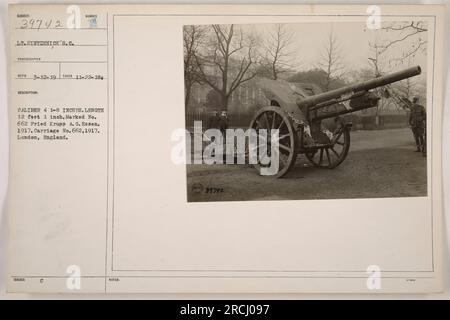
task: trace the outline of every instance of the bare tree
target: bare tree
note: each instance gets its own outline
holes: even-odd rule
[[[373,69],[373,73],[375,77],[380,77],[382,74],[383,65],[382,59],[382,55],[383,51],[381,46],[377,43],[370,43],[369,41],[369,46],[372,56],[368,58],[370,65]]]
[[[295,67],[295,57],[296,53],[292,46],[295,33],[284,24],[276,24],[269,34],[267,39],[264,43],[264,48],[266,51],[266,55],[264,60],[264,64],[267,69],[270,70],[271,79],[277,80],[281,74]]]
[[[426,49],[427,40],[425,35],[428,30],[424,22],[422,21],[414,21],[410,22],[395,22],[381,28],[393,38],[386,41],[379,48],[384,52],[388,51],[391,48],[401,49],[402,55],[393,59],[396,63],[402,63],[411,57],[414,57],[417,53]]]
[[[257,73],[252,69],[256,63],[256,59],[255,55],[256,51],[257,39],[249,35],[244,35],[243,29],[236,29],[234,25],[212,25],[212,36],[205,50],[205,54],[195,56],[197,67],[199,71],[200,79],[218,93],[221,97],[222,107],[227,108],[229,99],[232,94],[239,86],[255,77]]]
[[[341,51],[336,37],[332,30],[331,30],[328,36],[327,42],[324,48],[319,67],[326,72],[327,77],[325,84],[325,90],[329,90],[332,80],[338,78],[342,76],[344,72],[344,66],[342,62]]]
[[[205,27],[192,25],[190,26],[185,26],[183,30],[184,58],[184,70],[185,92],[185,107],[189,103],[192,87],[196,83],[201,83],[201,79],[196,61],[196,56],[199,52],[200,47],[205,40],[206,32]]]
[[[374,77],[378,77],[382,76],[383,72],[383,55],[382,57],[383,51],[381,45],[377,43],[370,43],[369,41],[369,46],[372,56],[368,58],[370,64],[372,68]],[[375,88],[374,91],[376,91],[377,95],[380,99],[376,108],[375,113],[375,125],[378,126],[379,124],[379,117],[380,111],[386,107],[389,103],[383,93],[384,88]]]
[[[413,96],[417,95],[418,90],[420,86],[420,83],[417,78],[413,77],[412,78],[408,78],[404,80],[391,85],[391,94],[396,105],[398,109],[409,109],[412,105]],[[409,56],[407,60],[407,66],[411,66],[413,62],[412,60],[412,56]]]
[[[415,91],[415,88],[417,84],[416,80],[413,76],[412,78],[408,78],[398,83],[398,88],[401,92],[407,99],[411,101]],[[412,62],[411,57],[410,55],[407,60],[408,62],[408,66],[411,66]]]

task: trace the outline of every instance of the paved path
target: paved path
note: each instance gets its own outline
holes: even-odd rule
[[[310,199],[363,198],[425,196],[427,191],[426,180],[426,160],[420,153],[416,153],[411,131],[408,128],[378,131],[358,131],[352,132],[352,141],[350,151],[345,161],[338,167],[334,169],[321,169],[310,166],[308,162],[303,155],[299,155],[295,167],[283,179],[277,179],[259,176],[254,168],[248,165],[188,165],[187,171],[188,181],[188,195],[189,201],[212,201]]]

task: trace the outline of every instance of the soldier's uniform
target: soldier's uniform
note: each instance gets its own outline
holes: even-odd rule
[[[226,129],[228,129],[228,119],[227,115],[225,111],[223,111],[220,116],[219,121],[219,128],[223,135],[224,133],[225,135]]]
[[[208,128],[210,128],[219,129],[221,118],[218,113],[219,112],[214,112],[214,113],[209,119]]]
[[[413,133],[417,148],[417,152],[422,152],[426,155],[426,140],[425,136],[426,130],[426,112],[425,108],[421,105],[417,103],[419,98],[414,98],[412,108],[411,106],[410,112],[409,123],[411,127]]]

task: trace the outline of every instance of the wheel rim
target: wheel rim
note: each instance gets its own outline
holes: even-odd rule
[[[279,107],[264,107],[255,116],[252,121],[250,127],[258,132],[258,138],[261,138],[258,131],[262,129],[268,130],[277,129],[279,130],[279,150],[276,151],[279,158],[279,169],[277,174],[273,175],[273,177],[279,178],[285,175],[295,162],[297,154],[297,141],[295,132],[291,121]],[[261,168],[266,167],[270,167],[271,163],[265,165],[261,163],[259,158],[260,144],[256,146],[258,157],[258,163],[253,166],[260,172]],[[271,148],[270,141],[266,142],[262,140],[261,142],[267,144],[267,155],[270,156]],[[270,131],[267,131],[267,137],[270,137]]]
[[[307,158],[314,166],[326,168],[334,168],[343,162],[347,155],[350,145],[350,133],[348,127],[343,125],[335,131],[334,136],[330,144],[323,146],[307,150],[305,154]]]

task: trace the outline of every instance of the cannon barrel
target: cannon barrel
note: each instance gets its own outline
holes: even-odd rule
[[[300,108],[309,108],[314,106],[342,96],[349,93],[354,93],[367,91],[375,88],[393,83],[402,80],[421,74],[421,70],[420,66],[415,66],[407,69],[382,76],[369,80],[359,83],[354,84],[305,98],[299,98],[295,101]]]

